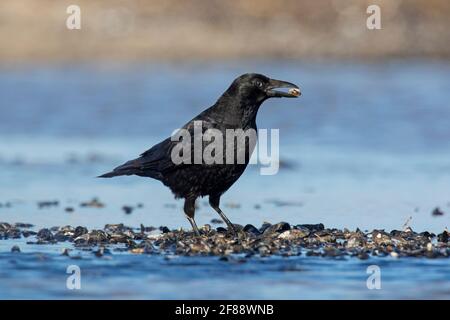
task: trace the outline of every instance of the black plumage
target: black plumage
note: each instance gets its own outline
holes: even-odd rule
[[[248,163],[255,145],[246,138],[245,149],[234,150],[236,157],[239,152],[245,152],[245,161],[241,163],[226,163],[225,148],[223,152],[223,162],[208,164],[203,161],[199,164],[194,164],[193,159],[189,164],[185,163],[177,164],[172,160],[172,150],[179,141],[174,141],[169,137],[145,152],[137,159],[131,160],[109,172],[100,176],[104,178],[126,175],[135,175],[157,179],[170,188],[176,198],[185,198],[184,211],[196,234],[200,234],[194,219],[195,209],[195,202],[198,197],[209,196],[209,203],[218,213],[226,223],[230,231],[235,232],[234,226],[227,218],[219,207],[221,195],[231,187],[243,173]],[[264,101],[272,97],[295,97],[299,95],[299,88],[291,83],[272,79],[260,74],[244,74],[236,79],[217,101],[214,105],[202,112],[182,127],[188,131],[192,142],[195,138],[194,133],[194,121],[201,121],[202,133],[209,129],[216,129],[223,133],[223,145],[226,146],[226,129],[256,130],[256,116],[259,108]],[[277,88],[290,88],[294,90],[287,92],[275,90]],[[211,141],[203,141],[203,150]],[[192,156],[194,155],[194,143],[192,143]]]

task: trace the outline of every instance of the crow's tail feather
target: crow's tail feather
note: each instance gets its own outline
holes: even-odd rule
[[[127,162],[124,164],[116,168],[112,171],[99,176],[97,177],[100,178],[109,178],[117,176],[128,175],[139,174],[140,170],[140,163],[139,159],[135,159]]]
[[[110,171],[112,172],[109,172],[99,176],[96,177],[98,178],[109,178],[117,176],[123,175],[123,173],[115,171]]]

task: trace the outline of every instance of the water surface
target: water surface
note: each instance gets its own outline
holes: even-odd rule
[[[146,65],[123,67],[98,66],[32,67],[0,70],[0,203],[11,202],[11,208],[0,207],[0,221],[33,223],[37,228],[68,224],[99,228],[108,223],[122,223],[136,228],[141,224],[177,228],[190,226],[182,214],[182,205],[157,181],[135,177],[101,180],[94,177],[139,154],[158,142],[215,101],[237,75],[252,70],[299,84],[303,94],[300,99],[273,99],[263,104],[257,119],[259,128],[280,128],[280,150],[282,165],[278,174],[271,176],[260,176],[258,167],[250,167],[222,199],[224,210],[234,223],[259,225],[263,222],[323,223],[328,227],[372,229],[401,229],[406,220],[415,231],[441,232],[449,224],[450,200],[448,192],[450,185],[450,107],[450,67],[449,63],[410,60],[378,63],[292,62],[239,62],[220,65],[199,64],[166,66]],[[97,298],[117,297],[146,298],[422,298],[449,297],[448,261],[375,259],[338,261],[312,257],[258,259],[237,264],[220,262],[215,258],[177,258],[166,260],[162,257],[113,254],[112,259],[98,259],[88,252],[86,259],[79,260],[86,277],[84,290],[74,293],[65,289],[65,268],[71,259],[59,256],[59,246],[28,246],[19,241],[23,254],[8,253],[16,240],[0,241],[0,296],[4,298]],[[380,264],[385,275],[383,290],[371,291],[365,287],[366,267],[370,264]],[[196,217],[198,224],[209,223],[216,215],[202,199]],[[80,208],[78,203],[97,197],[107,205],[104,209]],[[60,200],[60,206],[39,210],[37,201]],[[121,206],[144,204],[130,215],[125,215]],[[430,212],[438,206],[447,214],[434,218]],[[74,207],[74,213],[64,212],[66,207]]]

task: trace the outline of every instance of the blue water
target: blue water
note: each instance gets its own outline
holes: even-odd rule
[[[449,226],[450,206],[450,107],[450,63],[414,60],[394,61],[376,63],[312,62],[262,62],[247,63],[116,66],[99,65],[67,66],[32,66],[0,70],[0,203],[11,202],[11,208],[0,207],[0,221],[33,223],[37,228],[68,224],[99,228],[108,223],[123,223],[130,226],[148,225],[189,228],[182,212],[182,205],[157,181],[135,177],[100,180],[93,177],[139,154],[168,135],[216,100],[235,76],[245,72],[254,71],[299,84],[303,95],[298,99],[279,99],[266,102],[260,110],[257,121],[259,128],[280,128],[280,157],[283,164],[278,174],[271,176],[260,175],[258,166],[248,168],[245,174],[223,197],[224,210],[234,223],[259,225],[263,222],[322,223],[329,227],[372,229],[401,229],[407,219],[414,230],[440,232]],[[65,290],[65,267],[75,261],[59,256],[60,246],[32,246],[21,243],[22,255],[8,253],[16,240],[0,241],[0,298],[70,298],[75,296],[89,298],[222,298],[441,298],[450,296],[449,261],[375,259],[338,261],[310,257],[257,259],[237,264],[220,262],[215,258],[165,258],[112,253],[111,259],[99,259],[91,254],[77,261],[86,272],[83,290],[75,292]],[[380,264],[386,276],[382,290],[368,290],[365,285],[367,264]],[[202,199],[196,218],[198,224],[206,224],[216,216]],[[97,197],[107,205],[104,209],[80,208],[79,203]],[[37,201],[60,200],[59,207],[38,209]],[[145,206],[129,215],[124,214],[120,207],[139,203]],[[446,213],[434,218],[431,213],[436,206]],[[63,210],[68,206],[76,208],[72,214]]]
[[[60,255],[59,246],[48,247],[30,246],[20,254],[3,252],[5,245],[0,243],[0,278],[2,285],[0,292],[0,298],[17,299],[21,298],[64,299],[260,299],[440,299],[450,298],[450,283],[448,277],[448,259],[429,260],[423,259],[414,259],[372,258],[363,261],[356,259],[335,260],[328,258],[302,256],[289,258],[274,257],[268,258],[253,258],[244,262],[237,259],[225,262],[219,261],[217,257],[188,257],[135,255],[116,253],[100,258],[95,257],[91,252],[70,253],[78,258],[73,259]],[[81,268],[81,288],[77,290],[68,290],[66,286],[67,279],[71,274],[66,273],[67,266],[76,265]],[[368,277],[367,268],[373,264],[381,268],[381,289],[368,289],[366,282]]]

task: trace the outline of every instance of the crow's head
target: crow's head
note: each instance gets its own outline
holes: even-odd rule
[[[283,97],[294,98],[300,96],[300,90],[298,86],[289,82],[271,79],[261,74],[249,73],[240,76],[234,80],[228,91],[228,93],[246,100],[254,100],[260,102],[273,97]],[[278,89],[286,89],[284,90],[276,90]]]

